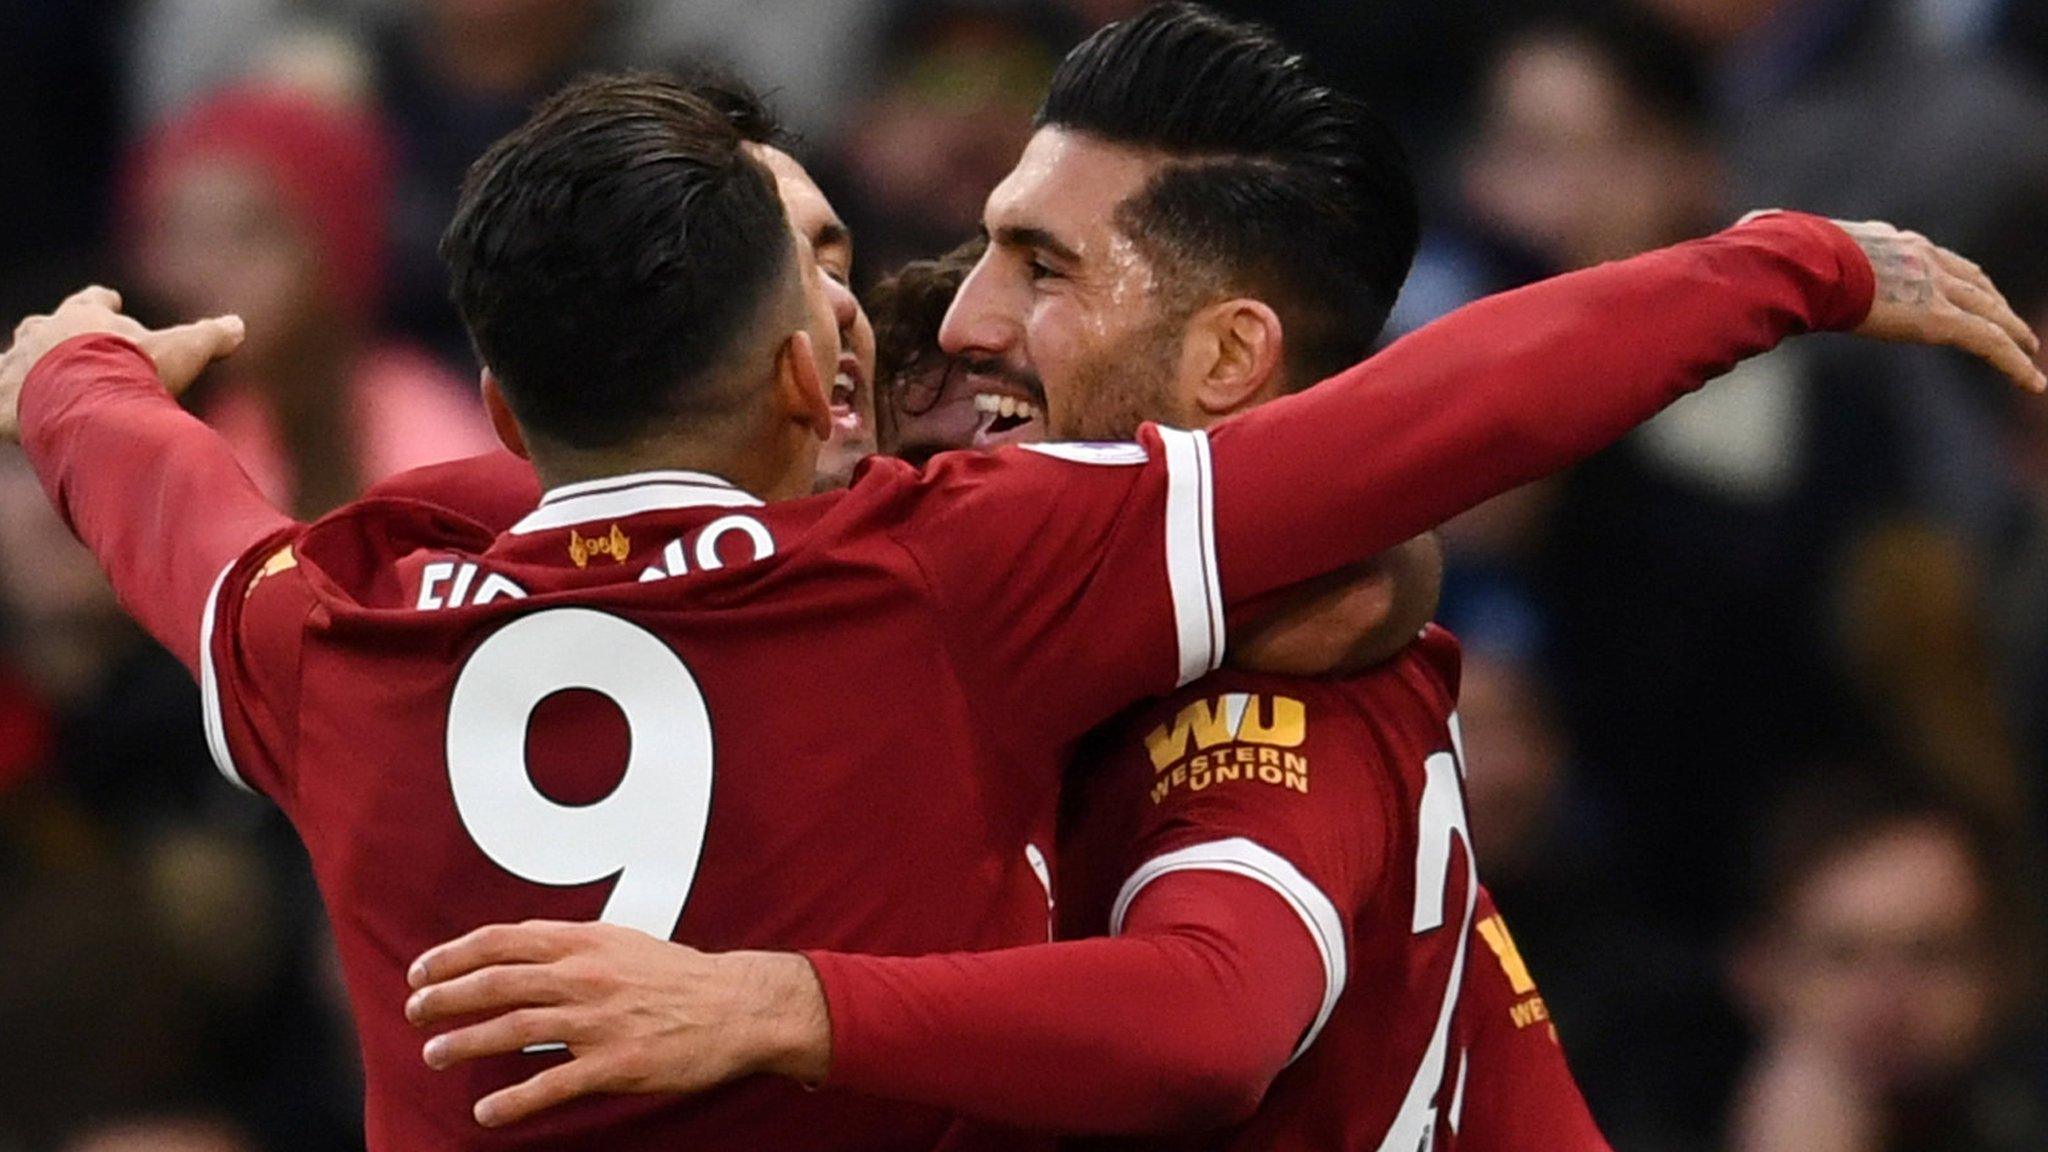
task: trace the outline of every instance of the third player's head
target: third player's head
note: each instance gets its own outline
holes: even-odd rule
[[[1102,30],[1071,52],[1058,70],[1025,155],[988,200],[984,220],[991,248],[963,285],[941,332],[942,346],[992,377],[1042,392],[1052,435],[1062,438],[1125,439],[1146,419],[1196,427],[1341,370],[1369,352],[1412,261],[1419,227],[1416,195],[1406,156],[1389,130],[1361,102],[1318,83],[1298,57],[1264,31],[1187,4],[1168,4]]]
[[[499,142],[473,167],[444,243],[458,305],[487,370],[487,393],[506,439],[528,450],[550,483],[664,466],[715,469],[771,498],[808,492],[819,447],[833,426],[828,384],[840,370],[842,318],[810,244],[793,236],[774,170],[725,106],[685,86],[640,76],[581,81],[546,102],[526,125]]]

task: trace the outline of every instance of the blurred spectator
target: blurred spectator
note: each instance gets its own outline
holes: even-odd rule
[[[821,179],[858,237],[865,277],[944,251],[978,230],[984,199],[1014,163],[1031,131],[1030,123],[1061,50],[1060,26],[1047,18],[956,0],[906,7],[885,40],[887,47],[877,69],[881,87],[858,107],[847,133],[824,163]]]
[[[126,24],[131,65],[127,82],[129,121],[143,126],[171,118],[210,92],[244,81],[274,44],[320,22],[356,25],[372,5],[368,0],[135,0]]]
[[[2008,847],[2004,832],[1964,807],[1906,783],[1862,776],[1804,792],[1786,806],[1770,845],[1757,923],[1732,968],[1739,996],[1757,1026],[1758,1044],[1732,1122],[1731,1146],[1739,1152],[2029,1152],[2048,1146],[2048,1105],[2028,1085],[2011,1049],[2038,1020],[2029,1013],[2037,910],[2029,905],[2033,875]]]
[[[97,816],[138,829],[217,806],[229,798],[211,765],[198,724],[198,695],[188,676],[121,613],[95,562],[53,512],[39,483],[16,449],[0,454],[0,621],[6,644],[0,667],[0,716],[8,716],[16,739],[4,752],[10,762],[0,776],[50,778]]]
[[[65,1144],[62,1152],[256,1152],[255,1144],[228,1121],[198,1116],[172,1116],[134,1119],[95,1126],[74,1137]]]
[[[1661,906],[1705,915],[1687,928],[1699,934],[1729,907],[1740,833],[1786,763],[1858,754],[1872,741],[1867,702],[1846,677],[1827,622],[1844,551],[1879,512],[1922,507],[1945,523],[1987,523],[1996,486],[1987,463],[1992,435],[1943,360],[1808,342],[1759,360],[1673,409],[1569,478],[1547,515],[1542,501],[1509,520],[1526,560],[1488,558],[1553,627],[1559,706],[1583,753],[1584,788],[1623,817],[1616,833],[1624,864]],[[1485,111],[1465,170],[1466,236],[1446,246],[1466,282],[1481,291],[1510,285],[1533,270],[1564,271],[1650,249],[1727,223],[1705,64],[1684,40],[1648,16],[1610,7],[1588,7],[1533,23],[1508,38],[1487,80]],[[1447,606],[1456,612],[1461,581],[1471,583],[1454,532]]]
[[[1726,1104],[1722,1088],[1740,1059],[1732,1019],[1713,994],[1712,954],[1672,931],[1645,905],[1638,878],[1615,864],[1610,851],[1612,813],[1599,810],[1577,785],[1573,743],[1545,691],[1540,628],[1527,617],[1468,599],[1441,618],[1464,642],[1458,709],[1468,764],[1467,797],[1481,872],[1540,983],[1583,1091],[1609,1140],[1630,1152],[1673,1152],[1711,1149]]]
[[[370,88],[394,139],[396,161],[386,315],[398,333],[421,345],[448,365],[473,372],[474,360],[448,294],[445,269],[438,256],[439,237],[452,216],[463,174],[492,141],[516,127],[540,98],[577,72],[639,60],[626,44],[620,0],[424,0],[399,6],[369,32]]]
[[[39,1148],[79,1122],[138,1103],[174,1097],[198,1085],[202,1029],[146,909],[142,888],[98,832],[44,797],[18,793],[0,800],[0,934],[0,1026],[9,1042],[0,1046],[0,1147],[15,1142]]]
[[[1716,87],[1731,134],[1730,159],[1739,204],[1755,206],[1794,206],[1845,218],[1883,218],[1925,231],[1966,252],[1979,251],[1999,205],[2048,161],[2048,137],[2037,131],[2048,111],[2040,87],[1992,56],[1959,51],[1982,37],[1974,0],[1638,0],[1682,19],[1714,56]]]
[[[2034,781],[2048,779],[2048,489],[2048,408],[2027,398],[2008,404],[2003,457],[2012,492],[1989,563],[1991,586],[1983,602],[1974,606],[1997,654],[2004,674],[2000,698],[2012,714],[2029,774]],[[1988,265],[2018,312],[2039,333],[2048,334],[2048,247],[2041,242],[2048,233],[2048,175],[2037,187],[2008,206],[1997,237],[1987,252]],[[2048,805],[2040,805],[2039,814],[2048,819]],[[2048,350],[2038,358],[2048,364]]]
[[[153,132],[136,154],[129,177],[129,241],[137,285],[152,301],[180,318],[238,312],[248,321],[249,339],[195,400],[201,414],[231,442],[248,473],[274,502],[309,518],[336,507],[376,480],[399,470],[490,449],[495,443],[472,387],[415,352],[373,337],[387,252],[388,146],[373,121],[358,112],[275,86],[226,90]]]
[[[779,114],[804,138],[826,142],[848,128],[853,105],[848,95],[865,90],[873,81],[884,41],[886,16],[901,0],[693,0],[638,0],[626,21],[632,42],[658,45],[663,55],[694,60],[730,69],[773,98]]]

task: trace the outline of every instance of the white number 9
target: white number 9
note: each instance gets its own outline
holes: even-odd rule
[[[450,705],[446,746],[448,770],[459,818],[477,845],[493,862],[522,879],[548,886],[575,886],[618,877],[601,919],[670,939],[690,893],[702,854],[710,808],[713,774],[713,744],[706,703],[694,678],[677,654],[651,633],[617,617],[581,608],[560,608],[520,618],[492,635],[473,653],[458,676]],[[595,804],[563,805],[540,793],[530,777],[526,757],[527,730],[534,709],[547,697],[574,688],[604,694],[623,712],[631,751],[616,789]]]

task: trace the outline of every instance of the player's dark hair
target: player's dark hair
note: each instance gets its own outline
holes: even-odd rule
[[[499,141],[472,166],[442,245],[456,301],[481,359],[491,369],[526,431],[586,451],[628,444],[665,425],[726,414],[742,400],[730,378],[750,336],[793,300],[794,244],[774,181],[744,147],[750,141],[742,104],[651,76],[621,75],[580,80],[546,101],[523,126]]]
[[[877,352],[876,374],[878,404],[889,399],[911,415],[922,414],[938,396],[920,398],[898,395],[906,376],[934,358],[946,355],[938,344],[938,331],[962,283],[986,250],[986,240],[977,236],[936,259],[911,261],[875,285],[866,298],[866,308],[874,328]]]
[[[1036,123],[1170,156],[1150,184],[1120,207],[1118,223],[1171,284],[1203,296],[1246,293],[1264,299],[1281,316],[1289,351],[1290,382],[1299,387],[1340,370],[1368,354],[1412,265],[1420,233],[1418,198],[1407,155],[1392,131],[1361,100],[1318,82],[1301,59],[1263,28],[1227,19],[1199,5],[1173,2],[1104,28],[1070,52],[1058,69]]]
[[[749,143],[787,149],[792,143],[791,135],[775,111],[756,89],[732,72],[709,66],[699,66],[681,74],[678,83],[722,113],[744,140]]]

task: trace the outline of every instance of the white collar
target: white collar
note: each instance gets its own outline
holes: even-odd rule
[[[703,507],[759,507],[764,502],[720,477],[695,471],[653,471],[567,484],[551,490],[543,497],[537,509],[511,528],[512,534],[523,535],[602,520],[615,520],[647,512]]]

